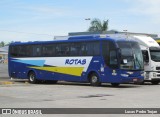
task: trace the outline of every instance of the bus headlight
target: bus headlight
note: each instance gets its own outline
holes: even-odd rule
[[[126,77],[130,76],[127,74],[121,74],[121,76]]]
[[[144,73],[142,73],[141,76],[144,76]]]

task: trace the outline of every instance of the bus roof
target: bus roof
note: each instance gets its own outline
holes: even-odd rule
[[[134,40],[130,40],[126,38],[122,37],[123,38],[118,37],[114,37],[104,34],[98,35],[94,34],[96,35],[89,35],[73,36],[67,37],[67,35],[65,40],[63,36],[63,40],[57,39],[59,40],[44,41],[36,41],[22,42],[16,42],[9,44],[12,45],[18,45],[29,44],[33,44],[48,43],[52,43],[67,42],[74,42],[89,41],[94,41],[103,40],[118,41],[132,41],[136,42]]]

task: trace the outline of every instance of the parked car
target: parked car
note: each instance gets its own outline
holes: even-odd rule
[[[0,63],[4,63],[4,59],[0,59]]]

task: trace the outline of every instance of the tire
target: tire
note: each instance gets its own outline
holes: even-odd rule
[[[152,81],[150,82],[154,85],[158,85],[159,83],[159,81]]]
[[[30,83],[35,84],[39,81],[36,79],[36,76],[35,71],[34,73],[33,71],[29,73],[28,78]]]
[[[58,81],[56,80],[51,81],[52,84],[57,84]]]
[[[114,87],[117,87],[121,84],[117,83],[112,83],[110,84]]]
[[[91,86],[100,86],[101,84],[100,80],[99,82],[99,77],[96,73],[92,73],[90,76],[90,78],[89,78]]]
[[[50,84],[55,84],[59,81],[55,80],[46,80],[45,83]]]
[[[141,82],[136,83],[134,84],[140,85],[144,85],[146,83],[143,81]]]

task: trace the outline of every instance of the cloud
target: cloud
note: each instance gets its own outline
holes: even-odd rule
[[[45,15],[46,17],[46,15],[50,16],[50,17],[54,15],[55,16],[64,16],[66,14],[67,10],[66,8],[57,8],[53,6],[54,7],[46,6],[25,6],[21,7],[20,5],[19,9],[23,9],[23,13],[25,11],[30,14],[39,15]]]
[[[22,42],[26,40],[29,41],[34,41],[32,40],[37,41],[52,40],[53,40],[53,37],[55,36],[44,34],[30,33],[25,32],[27,33],[23,32],[25,33],[21,32],[16,32],[12,31],[14,32],[10,31],[0,31],[0,36],[1,34],[0,41],[10,42],[13,41],[22,41]]]
[[[59,17],[63,17],[67,15],[65,14],[71,14],[71,12],[70,8],[63,6],[56,6],[56,4],[47,4],[37,3],[27,2],[16,0],[10,0],[2,1],[4,0],[0,1],[0,5],[1,5],[0,9],[0,13],[5,14],[3,13],[7,14],[8,18],[9,16],[10,18],[6,20],[8,20],[12,22],[12,20],[16,19],[18,21],[28,21],[34,20],[53,19]]]
[[[145,16],[152,21],[152,23],[156,24],[160,24],[160,14],[159,16],[160,12],[160,6],[159,8],[160,3],[160,0],[146,0],[148,1],[144,0],[134,0],[132,8],[130,10],[131,12],[136,14],[139,15],[143,15]]]

